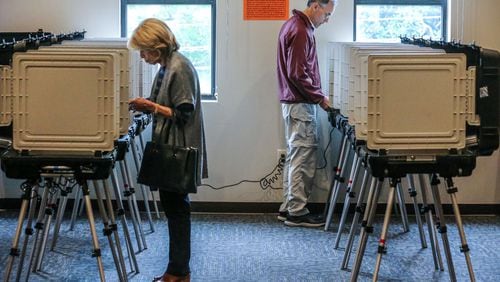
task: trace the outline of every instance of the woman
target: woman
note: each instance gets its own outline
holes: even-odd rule
[[[129,48],[139,50],[141,58],[150,64],[159,64],[160,68],[154,80],[151,95],[148,99],[142,98],[133,99],[129,103],[130,109],[145,112],[150,112],[154,115],[153,124],[153,140],[160,142],[165,142],[167,128],[171,127],[169,136],[177,136],[177,144],[183,144],[184,140],[182,131],[178,128],[183,128],[187,146],[199,148],[198,186],[201,184],[201,178],[207,178],[206,155],[202,112],[201,107],[199,82],[196,70],[188,59],[178,52],[179,46],[174,35],[169,28],[163,21],[153,18],[142,21],[134,31],[129,41]],[[158,187],[162,206],[167,217],[169,234],[169,261],[165,273],[160,277],[155,277],[153,281],[190,281],[190,270],[189,266],[191,222],[190,217],[190,202],[187,194],[181,194],[168,187]],[[173,138],[169,138],[168,142],[173,144]]]

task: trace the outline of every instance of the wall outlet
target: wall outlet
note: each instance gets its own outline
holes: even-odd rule
[[[286,149],[278,149],[277,152],[277,157],[276,161],[277,163],[281,163],[284,164],[286,156]]]

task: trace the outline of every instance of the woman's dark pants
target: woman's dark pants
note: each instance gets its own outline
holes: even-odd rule
[[[160,200],[167,218],[169,235],[169,261],[166,273],[177,276],[185,276],[190,273],[189,263],[190,259],[191,247],[190,237],[191,233],[191,223],[190,216],[191,208],[189,198],[187,194],[181,194],[159,190]]]

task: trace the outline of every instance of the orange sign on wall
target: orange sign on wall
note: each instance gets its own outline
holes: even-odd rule
[[[244,0],[244,20],[287,20],[289,17],[289,0]]]

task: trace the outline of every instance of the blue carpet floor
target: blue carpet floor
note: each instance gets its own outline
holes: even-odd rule
[[[348,281],[350,276],[350,270],[340,270],[347,233],[343,235],[339,249],[333,249],[336,232],[336,224],[329,230],[294,227],[287,227],[277,220],[275,214],[193,214],[192,235],[192,281]],[[91,255],[91,238],[86,217],[77,219],[74,231],[69,231],[69,218],[63,221],[55,251],[48,251],[43,259],[42,271],[30,274],[29,281],[99,281],[99,276],[96,261]],[[383,258],[378,281],[450,281],[445,262],[445,271],[435,271],[430,247],[422,250],[414,217],[410,217],[410,232],[403,233],[400,221],[394,216],[390,226],[387,253]],[[471,251],[471,257],[477,281],[498,281],[500,277],[500,216],[463,216],[465,230]],[[129,281],[151,281],[153,276],[163,273],[168,259],[168,238],[164,219],[154,219],[155,232],[151,232],[145,217],[142,225],[146,234],[147,249],[136,254],[140,273],[129,273]],[[3,277],[17,222],[17,212],[0,210],[0,273]],[[458,281],[468,281],[469,277],[463,254],[459,251],[460,241],[453,217],[449,217],[448,233]],[[360,274],[359,281],[370,281],[375,264],[378,237],[382,218],[377,218],[374,234],[369,239]],[[106,237],[102,235],[102,223],[96,218],[99,240],[101,245],[106,281],[118,281],[117,275]],[[137,241],[129,221],[134,247]],[[21,280],[25,279],[26,273],[24,269]],[[15,277],[17,264],[12,273]],[[130,269],[128,258],[126,267]],[[353,263],[353,253],[350,268]]]

